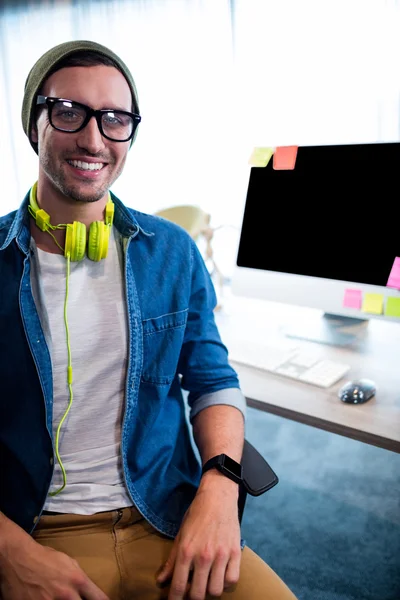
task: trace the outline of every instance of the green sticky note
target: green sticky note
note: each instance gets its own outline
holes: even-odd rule
[[[253,166],[265,167],[268,163],[273,155],[274,149],[270,147],[255,147],[249,159],[249,164]]]
[[[362,311],[365,312],[375,314],[383,314],[383,305],[384,299],[383,294],[371,293],[365,293],[363,298]]]
[[[388,297],[387,300],[386,304],[385,315],[390,316],[399,317],[400,319],[400,297]]]

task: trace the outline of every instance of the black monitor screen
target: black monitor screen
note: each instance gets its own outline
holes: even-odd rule
[[[272,158],[266,167],[251,167],[249,182],[237,259],[237,266],[287,273],[384,286],[387,282],[395,257],[400,255],[400,143],[378,143],[374,144],[299,147],[294,170],[274,170]]]

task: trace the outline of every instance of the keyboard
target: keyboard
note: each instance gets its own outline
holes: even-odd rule
[[[350,370],[350,365],[328,359],[323,358],[318,350],[301,349],[294,344],[287,343],[263,344],[240,340],[232,340],[227,346],[229,360],[303,382],[324,388],[328,388],[341,379]]]

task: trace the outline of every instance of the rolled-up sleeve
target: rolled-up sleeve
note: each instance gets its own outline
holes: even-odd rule
[[[244,420],[246,417],[246,400],[240,389],[236,388],[227,388],[209,394],[205,394],[196,399],[192,404],[190,410],[190,421],[192,421],[197,414],[202,410],[211,406],[218,405],[228,405],[237,408],[242,413]]]

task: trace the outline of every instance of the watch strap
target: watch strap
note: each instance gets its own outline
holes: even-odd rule
[[[221,454],[213,457],[207,461],[204,465],[202,469],[202,475],[209,470],[215,468],[224,475],[236,483],[240,485],[243,481],[243,472],[242,465],[238,463],[231,458],[225,454]]]

